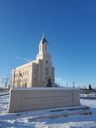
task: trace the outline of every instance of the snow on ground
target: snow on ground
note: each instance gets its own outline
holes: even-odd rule
[[[0,96],[0,114],[1,112],[4,113],[6,112],[9,100],[9,95],[3,95],[5,96]]]
[[[0,96],[0,114],[1,112],[0,119],[0,128],[96,128],[96,100],[90,100],[82,99],[80,100],[82,105],[86,105],[90,106],[92,113],[91,115],[74,115],[63,117],[64,116],[60,117],[51,118],[45,117],[47,118],[42,118],[42,115],[46,112],[48,111],[46,110],[47,111],[43,110],[37,111],[15,113],[9,114],[5,113],[8,105],[8,100],[9,96],[7,95],[3,96]],[[63,111],[60,112],[58,112],[63,114]],[[38,117],[40,118],[37,118]]]

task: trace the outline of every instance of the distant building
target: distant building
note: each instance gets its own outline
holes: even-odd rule
[[[49,78],[50,79],[53,86],[54,86],[55,80],[54,71],[54,67],[52,66],[51,57],[48,52],[48,43],[44,36],[44,34],[39,44],[39,51],[37,55],[35,60],[33,61],[20,66],[12,70],[12,86],[17,87],[42,87],[40,86],[44,87],[47,86],[48,82]]]

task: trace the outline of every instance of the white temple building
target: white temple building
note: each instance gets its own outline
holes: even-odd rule
[[[51,61],[51,57],[49,53],[48,52],[48,43],[44,36],[44,34],[39,44],[39,51],[37,55],[35,60],[20,66],[15,68],[15,69],[12,70],[12,86],[17,87],[45,87],[48,85],[48,81],[50,84],[50,81],[53,87],[55,83],[55,77],[54,68]]]

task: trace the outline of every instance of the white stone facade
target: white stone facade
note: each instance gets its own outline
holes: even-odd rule
[[[19,87],[46,87],[48,83],[49,78],[50,79],[52,84],[52,86],[54,86],[55,80],[55,78],[54,67],[52,66],[51,57],[48,52],[48,44],[47,40],[43,36],[39,44],[39,51],[37,55],[35,60],[33,61],[20,66],[12,70],[12,86]]]

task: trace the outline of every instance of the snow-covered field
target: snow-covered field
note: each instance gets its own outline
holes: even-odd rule
[[[67,116],[60,116],[62,117],[55,116],[54,118],[49,116],[49,118],[48,119],[48,115],[44,117],[43,115],[50,111],[45,110],[41,111],[43,110],[38,111],[24,112],[8,114],[6,112],[8,104],[9,96],[7,95],[3,96],[0,96],[0,128],[96,128],[96,100],[90,100],[82,99],[81,102],[82,105],[89,105],[91,109],[92,113],[91,115],[76,115],[78,114]],[[59,114],[63,115],[63,111],[60,111],[56,113],[61,113]],[[49,112],[48,114],[50,114]]]

